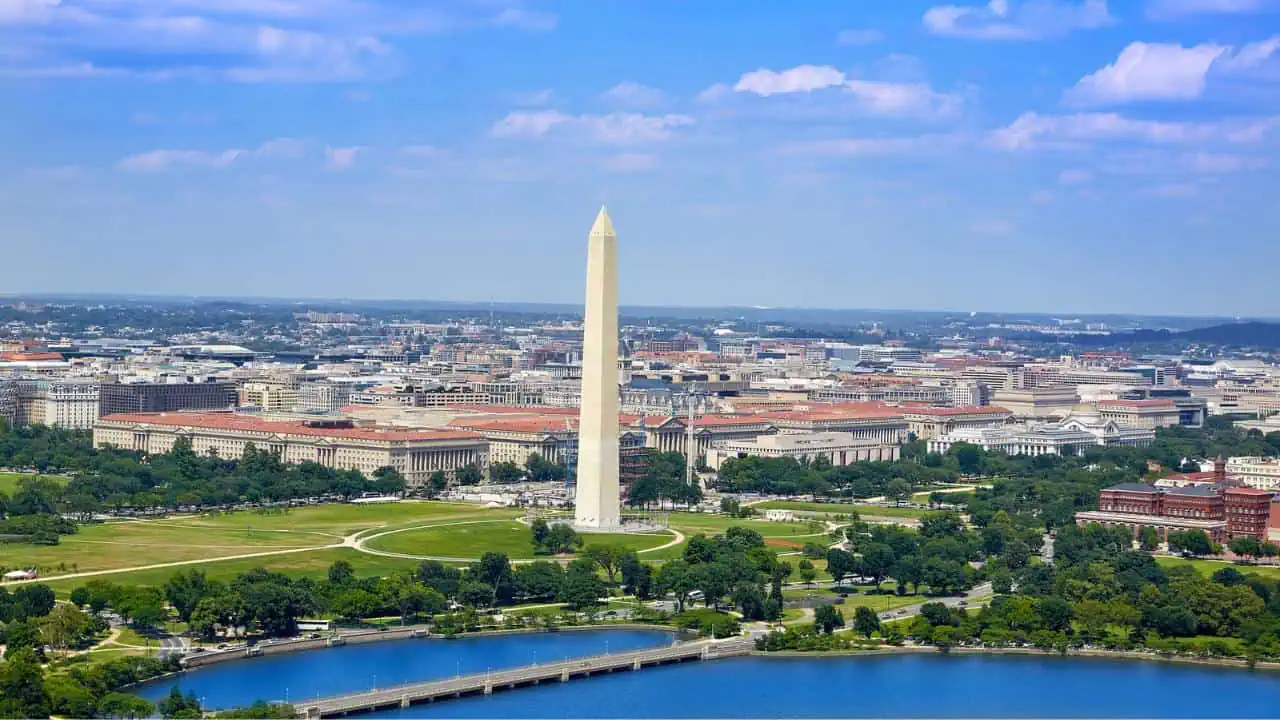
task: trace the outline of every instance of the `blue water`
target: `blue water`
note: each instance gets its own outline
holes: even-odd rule
[[[136,693],[154,702],[165,697],[174,685],[203,699],[207,709],[223,709],[249,705],[258,700],[285,700],[300,703],[313,698],[361,691],[411,682],[524,665],[669,644],[675,637],[669,632],[638,630],[598,630],[452,639],[408,639],[276,655],[217,664],[145,685]]]
[[[776,658],[755,657],[682,664],[550,684],[367,715],[372,718],[462,717],[473,718],[536,718],[981,717],[1266,718],[1280,716],[1280,673],[1136,661],[1028,656],[928,655]],[[161,698],[175,684],[198,695],[212,708],[246,705],[257,699],[285,699],[299,703],[314,697],[369,689],[378,686],[526,664],[569,657],[595,654],[606,650],[625,650],[668,643],[670,634],[641,631],[594,631],[438,641],[409,640],[282,655],[214,666],[145,687],[140,694],[151,699]]]

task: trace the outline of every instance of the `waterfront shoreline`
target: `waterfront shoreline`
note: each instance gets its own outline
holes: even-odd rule
[[[1280,671],[1280,662],[1258,661],[1251,666],[1248,661],[1236,658],[1221,658],[1147,653],[1136,651],[1108,650],[1074,650],[1066,653],[1046,652],[1037,648],[988,648],[954,647],[945,653],[932,646],[882,646],[877,648],[815,651],[753,651],[751,657],[805,658],[875,656],[887,656],[905,654],[963,655],[977,656],[986,655],[1016,655],[1046,658],[1058,657],[1069,659],[1137,660],[1162,663],[1182,664],[1231,669],[1260,670],[1271,672]]]

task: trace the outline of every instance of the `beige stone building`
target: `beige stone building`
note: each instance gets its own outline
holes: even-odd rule
[[[836,467],[863,461],[893,461],[899,459],[899,446],[892,444],[883,444],[875,440],[855,437],[852,433],[829,432],[764,435],[751,440],[730,441],[707,452],[707,466],[718,471],[723,463],[729,459],[753,456],[768,458],[786,457],[808,461],[824,458]]]
[[[1148,400],[1107,400],[1097,402],[1097,410],[1100,417],[1127,425],[1148,428],[1173,427],[1180,425],[1181,412],[1172,399],[1150,399]]]
[[[410,487],[420,487],[438,469],[450,477],[458,469],[473,463],[486,472],[489,462],[488,442],[480,434],[459,430],[408,430],[356,427],[351,421],[315,420],[270,420],[231,413],[175,413],[117,414],[101,417],[94,427],[94,447],[111,446],[150,453],[168,452],[179,438],[188,438],[195,452],[205,454],[211,451],[224,458],[240,457],[251,442],[257,449],[278,453],[283,461],[291,463],[310,461],[336,469],[356,469],[370,477],[378,468],[390,466],[402,473]]]
[[[1020,418],[1043,419],[1066,417],[1080,401],[1074,388],[1063,386],[1014,389],[1010,388],[998,389],[993,392],[992,403],[1008,410]]]
[[[996,406],[973,406],[950,408],[909,408],[904,411],[909,431],[916,439],[928,440],[945,435],[962,428],[987,428],[998,427],[1010,421],[1014,415],[1008,409]]]

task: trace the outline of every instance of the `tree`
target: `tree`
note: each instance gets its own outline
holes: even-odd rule
[[[614,546],[586,545],[582,552],[582,556],[598,565],[607,575],[608,582],[612,584],[616,582],[616,577],[621,567],[623,557],[626,552],[624,548]]]
[[[683,560],[676,560],[663,563],[659,568],[655,579],[655,583],[660,592],[664,594],[670,593],[675,596],[679,612],[683,612],[690,593],[697,589],[687,561]]]
[[[112,692],[104,697],[99,704],[99,710],[100,714],[110,718],[121,718],[138,719],[151,717],[155,711],[155,706],[150,702],[140,697],[128,693]]]
[[[826,552],[827,570],[837,585],[841,584],[844,578],[855,572],[858,563],[851,553],[838,548],[832,548]]]
[[[920,609],[920,616],[932,625],[936,626],[941,625],[948,625],[951,621],[951,611],[946,605],[940,602],[927,602],[922,605]]]
[[[56,600],[55,593],[45,584],[31,584],[20,587],[12,593],[11,605],[13,617],[20,619],[43,617],[53,610]]]
[[[1151,552],[1157,550],[1160,544],[1160,539],[1158,531],[1154,528],[1149,526],[1143,526],[1139,533],[1140,547],[1145,551]]]
[[[353,567],[350,562],[343,560],[339,560],[332,563],[328,569],[327,574],[327,578],[329,583],[335,586],[344,586],[354,581],[355,575]]]
[[[886,544],[872,542],[862,548],[862,555],[858,564],[858,572],[863,576],[872,578],[878,591],[885,578],[892,572],[896,562],[896,557],[892,547]]]
[[[16,649],[10,647],[4,663],[0,667],[0,717],[21,718],[43,718],[49,716],[43,676],[40,663],[35,651],[28,647]]]
[[[384,495],[398,495],[404,492],[407,484],[403,474],[389,466],[383,466],[373,472],[373,485],[374,491]]]
[[[800,560],[797,566],[800,578],[806,585],[811,585],[816,578],[817,574],[815,567],[808,557]]]
[[[353,588],[342,592],[332,600],[332,609],[339,617],[352,621],[357,621],[363,618],[373,616],[378,610],[380,606],[377,597],[370,592],[361,588]]]
[[[620,570],[624,590],[642,600],[648,600],[652,595],[654,581],[652,565],[641,562],[638,555],[635,551],[626,551],[623,556]]]
[[[911,484],[902,478],[895,478],[887,484],[885,491],[885,495],[900,505],[910,499],[911,493]]]
[[[604,585],[596,574],[596,564],[584,558],[579,558],[570,563],[566,570],[559,597],[561,601],[570,604],[576,609],[582,609],[596,604],[605,591]]]
[[[43,639],[40,629],[34,620],[14,619],[4,629],[4,641],[6,645],[6,658],[24,649],[29,649],[41,657],[43,653]]]
[[[448,481],[447,476],[443,470],[436,470],[428,477],[427,486],[427,493],[429,497],[433,497],[445,491],[448,486]]]
[[[856,608],[853,623],[855,631],[862,634],[868,639],[876,632],[880,630],[880,620],[875,611],[866,606],[860,606]]]
[[[500,462],[491,464],[490,469],[490,481],[495,484],[512,484],[522,482],[525,478],[525,470],[514,463],[508,462]]]
[[[1262,554],[1262,545],[1256,538],[1250,537],[1241,537],[1230,540],[1228,547],[1232,553],[1242,557],[1248,560],[1258,557]]]
[[[165,699],[158,704],[156,708],[162,717],[167,718],[182,719],[201,718],[202,714],[199,700],[194,693],[182,694],[180,687],[175,685]]]
[[[526,459],[526,469],[530,480],[539,483],[563,481],[567,477],[567,472],[564,466],[549,462],[537,453],[533,453]]]
[[[70,594],[70,601],[81,608],[89,604],[90,600],[90,594],[87,588],[83,586],[77,586]]]
[[[955,458],[957,468],[962,475],[977,475],[981,473],[983,461],[982,451],[978,446],[967,443],[956,443],[950,450],[950,454]]]
[[[829,605],[824,605],[815,609],[814,626],[821,634],[831,634],[837,629],[843,627],[845,622],[844,618],[840,611],[833,606]]]
[[[193,569],[185,572],[179,572],[170,577],[164,586],[165,596],[169,603],[177,611],[180,618],[183,622],[188,622],[196,606],[209,590],[209,585],[203,571]]]
[[[91,638],[97,623],[79,608],[71,604],[61,604],[40,621],[41,636],[45,643],[56,649],[65,650],[81,645]]]
[[[464,486],[471,486],[479,484],[484,480],[484,473],[476,463],[471,463],[455,470],[455,479],[458,484]]]
[[[1198,556],[1212,554],[1214,550],[1214,545],[1206,533],[1198,530],[1192,531],[1168,532],[1168,543],[1171,551],[1184,551],[1192,555]]]

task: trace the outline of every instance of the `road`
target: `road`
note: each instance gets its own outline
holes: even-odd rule
[[[920,603],[879,613],[881,621],[909,618],[919,614],[921,606],[930,602],[940,602],[950,608],[960,607],[961,602],[965,603],[965,607],[979,607],[988,603],[993,591],[990,583],[984,583],[973,588],[960,597],[930,598]]]

